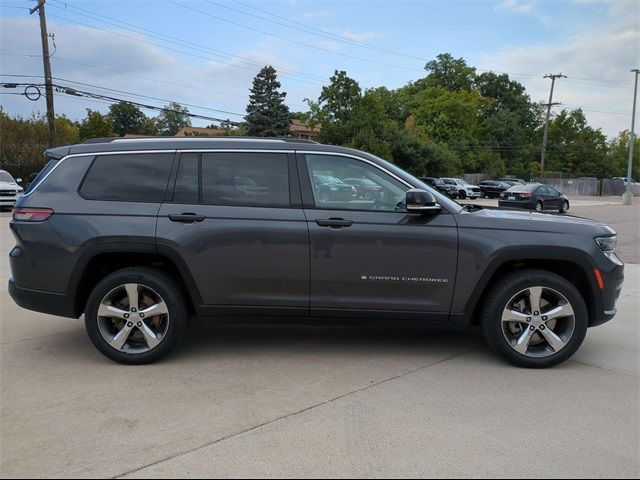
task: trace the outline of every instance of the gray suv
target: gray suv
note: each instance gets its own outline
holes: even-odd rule
[[[572,217],[461,206],[395,166],[366,152],[291,139],[110,139],[46,150],[49,162],[17,204],[10,224],[17,243],[10,253],[12,276],[8,283],[11,296],[23,308],[66,317],[84,317],[88,335],[98,350],[112,360],[133,365],[160,360],[180,341],[190,316],[238,322],[265,316],[279,322],[406,322],[453,328],[480,325],[490,346],[512,363],[527,367],[548,367],[566,360],[580,347],[588,328],[612,319],[623,278],[623,265],[615,255],[616,233],[603,223]],[[370,198],[340,192],[341,179],[360,179],[377,190]],[[326,176],[339,180],[327,196],[321,184]]]

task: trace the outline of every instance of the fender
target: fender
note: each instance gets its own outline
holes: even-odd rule
[[[453,323],[462,323],[469,325],[473,320],[473,314],[492,278],[499,268],[506,263],[517,261],[536,260],[545,260],[569,262],[577,265],[583,272],[588,280],[589,292],[589,298],[584,299],[594,312],[602,308],[602,303],[595,277],[592,272],[595,267],[593,261],[587,253],[580,250],[568,247],[546,246],[534,245],[536,246],[522,246],[506,247],[497,251],[488,265],[467,301],[462,313],[451,313],[451,319]]]

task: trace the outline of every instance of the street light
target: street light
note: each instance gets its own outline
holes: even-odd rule
[[[629,137],[629,148],[628,167],[625,192],[622,197],[622,201],[623,205],[631,205],[633,195],[631,191],[631,181],[634,146],[634,134],[635,120],[636,104],[638,81],[638,76],[640,72],[640,69],[634,69],[630,71],[635,73],[635,80],[633,104],[632,117],[631,129]]]

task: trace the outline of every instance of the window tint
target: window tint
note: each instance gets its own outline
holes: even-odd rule
[[[187,153],[181,155],[180,162],[177,173],[173,197],[173,202],[178,203],[199,203],[199,182],[198,167],[199,153]]]
[[[85,198],[96,200],[151,202],[156,203],[163,201],[169,177],[174,153],[151,154],[147,153],[136,154],[100,155],[96,157],[81,187],[80,192]]]
[[[274,153],[202,153],[202,199],[203,203],[214,205],[287,207],[290,206],[288,165],[288,154]]]
[[[373,165],[351,158],[339,156],[308,154],[306,160],[312,187],[316,207],[330,209],[368,210],[391,211],[405,211],[404,203],[407,187],[403,184]],[[343,181],[343,179],[361,179],[361,181],[350,184]]]

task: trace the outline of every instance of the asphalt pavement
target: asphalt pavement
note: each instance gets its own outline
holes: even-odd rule
[[[549,370],[521,370],[504,363],[485,346],[477,331],[449,332],[393,328],[243,327],[193,326],[180,346],[166,360],[153,365],[134,367],[111,363],[92,347],[79,320],[59,318],[22,310],[11,301],[5,288],[9,274],[7,253],[13,245],[4,212],[0,222],[0,477],[427,477],[636,477],[640,476],[640,342],[638,326],[640,303],[640,265],[628,264],[618,314],[612,322],[590,330],[582,347],[570,361]],[[602,216],[619,229],[621,245],[632,254],[638,250],[640,235],[637,227],[639,206],[586,205],[585,215]]]

